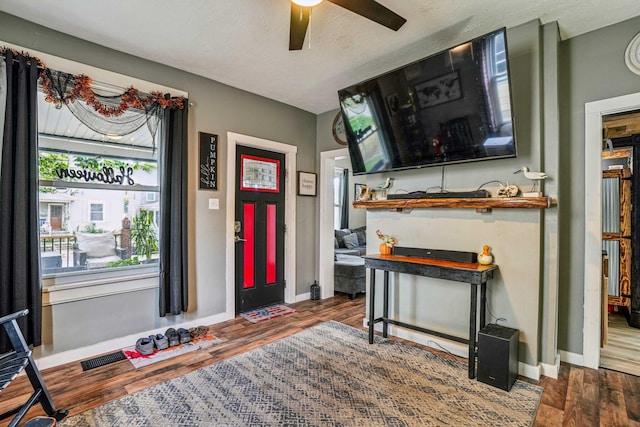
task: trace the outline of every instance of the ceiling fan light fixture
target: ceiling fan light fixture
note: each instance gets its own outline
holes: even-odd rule
[[[300,6],[307,7],[312,7],[317,5],[321,3],[323,0],[290,0],[294,3]]]

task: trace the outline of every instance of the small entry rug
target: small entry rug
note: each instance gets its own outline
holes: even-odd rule
[[[284,305],[275,305],[267,307],[258,309],[242,313],[240,313],[240,316],[253,323],[256,323],[268,320],[274,318],[279,317],[297,312],[297,310],[291,308]]]
[[[369,344],[366,332],[332,321],[311,328],[237,356],[164,382],[63,420],[59,426],[253,426],[444,426],[530,426],[534,420],[543,388],[518,380],[509,392],[467,378],[467,365],[421,349],[376,336],[374,344]]]
[[[136,350],[135,345],[123,348],[122,351],[136,369],[150,365],[157,362],[166,360],[183,354],[214,345],[214,344],[222,342],[222,340],[214,336],[208,331],[205,335],[195,338],[190,342],[162,350],[156,350],[152,355],[143,355],[138,351]]]

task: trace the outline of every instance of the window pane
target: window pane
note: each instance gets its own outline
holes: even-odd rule
[[[135,265],[156,260],[158,256],[158,236],[159,200],[157,164],[154,159],[111,157],[86,153],[40,150],[40,173],[41,183],[39,195],[41,234],[41,257],[43,274],[66,273],[72,271],[96,271],[107,268],[121,268],[124,274]],[[132,185],[142,186],[146,191],[131,191]]]
[[[104,221],[103,205],[102,203],[91,203],[90,206],[90,221]]]

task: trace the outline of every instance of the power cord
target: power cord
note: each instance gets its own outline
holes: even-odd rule
[[[484,186],[491,183],[498,183],[503,186],[505,184],[498,180],[493,180],[484,183],[479,186],[476,191],[480,190]]]

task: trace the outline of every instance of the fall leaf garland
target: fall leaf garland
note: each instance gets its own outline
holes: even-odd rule
[[[92,79],[84,74],[81,74],[73,77],[74,86],[71,90],[67,90],[62,94],[57,94],[49,77],[42,79],[41,86],[45,94],[45,101],[52,102],[57,105],[64,103],[74,102],[78,99],[84,100],[87,104],[94,108],[96,112],[105,117],[120,116],[130,108],[144,109],[153,103],[157,103],[162,109],[184,109],[184,97],[172,98],[167,99],[160,91],[154,91],[148,96],[142,97],[137,89],[130,87],[122,94],[119,105],[110,106],[103,103],[97,98],[91,87]]]
[[[0,47],[0,56],[6,56],[9,51],[14,57],[23,56],[29,61],[36,63],[38,67],[42,69],[40,76],[40,85],[45,95],[45,101],[52,103],[58,107],[64,104],[72,103],[79,99],[83,100],[100,114],[105,117],[120,116],[130,108],[135,108],[143,110],[150,105],[155,103],[163,109],[184,109],[185,97],[169,98],[165,97],[160,91],[153,91],[147,96],[141,96],[137,89],[130,87],[121,95],[120,104],[113,106],[107,105],[101,102],[91,88],[92,79],[84,74],[72,76],[73,88],[55,91],[50,72],[40,59],[7,47]]]

